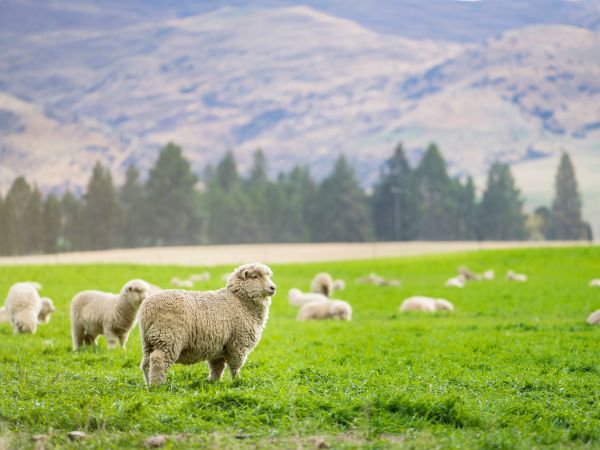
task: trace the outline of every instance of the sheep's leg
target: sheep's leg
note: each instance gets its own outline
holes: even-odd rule
[[[208,362],[210,370],[209,379],[211,381],[220,381],[222,378],[225,366],[225,358],[211,360]]]
[[[166,376],[168,368],[174,363],[174,359],[172,358],[166,353],[160,350],[154,350],[149,356],[149,385],[157,385],[161,384],[166,380]]]
[[[244,364],[246,360],[247,356],[246,354],[235,353],[227,356],[226,361],[227,365],[229,368],[232,378],[233,379],[237,378],[239,374],[241,368]]]
[[[84,343],[84,331],[83,327],[78,326],[74,324],[72,327],[73,350],[78,350],[80,346]]]
[[[146,385],[149,385],[149,377],[150,359],[148,355],[144,353],[140,367],[143,372]]]
[[[120,347],[123,349],[125,349],[128,338],[128,333],[125,333],[125,334],[118,337]]]
[[[107,345],[108,349],[115,349],[119,340],[118,336],[110,332],[105,333],[105,334],[107,341]]]

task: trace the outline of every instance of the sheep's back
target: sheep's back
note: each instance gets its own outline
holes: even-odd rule
[[[41,308],[41,300],[37,291],[32,286],[22,285],[17,287],[13,286],[9,291],[5,304],[6,312],[9,316],[20,311],[31,310],[37,314]]]

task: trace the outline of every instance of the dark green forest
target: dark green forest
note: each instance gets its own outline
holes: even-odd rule
[[[144,177],[134,165],[128,167],[123,185],[115,186],[110,171],[98,161],[81,197],[67,190],[60,196],[51,193],[44,196],[34,183],[22,176],[15,179],[6,195],[0,195],[0,255],[14,255],[132,247],[205,244],[300,242],[340,242],[438,240],[592,239],[591,226],[582,220],[580,198],[574,168],[567,153],[563,154],[555,177],[554,200],[550,206],[542,205],[529,215],[523,211],[523,196],[516,185],[508,164],[496,162],[491,165],[484,191],[478,196],[472,177],[460,178],[449,176],[445,160],[435,144],[430,145],[416,167],[411,167],[401,144],[397,146],[390,157],[382,163],[377,183],[365,192],[353,168],[343,155],[337,159],[331,172],[318,183],[307,167],[299,165],[286,173],[272,174],[263,151],[255,151],[252,169],[246,174],[239,173],[233,152],[229,152],[214,166],[206,167],[201,177],[196,174],[178,146],[170,142],[162,149],[154,165]]]

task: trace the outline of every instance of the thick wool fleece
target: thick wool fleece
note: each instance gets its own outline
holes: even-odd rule
[[[228,278],[227,287],[217,291],[165,290],[148,298],[140,307],[139,324],[142,339],[143,355],[141,366],[147,385],[157,385],[165,381],[168,368],[174,363],[191,364],[205,360],[209,362],[211,380],[221,380],[226,364],[233,378],[237,377],[249,354],[258,344],[267,321],[272,296],[276,288],[271,279],[272,271],[264,264],[254,263],[238,267]]]
[[[311,292],[315,293],[319,293],[328,297],[331,297],[334,291],[334,283],[333,279],[331,275],[325,272],[316,274],[311,283]]]
[[[14,333],[35,333],[38,321],[38,316],[42,307],[42,303],[37,290],[32,284],[28,282],[14,284],[9,290],[5,304],[6,315],[13,328]]]
[[[115,294],[96,291],[84,291],[77,294],[71,302],[71,318],[73,345],[74,350],[85,344],[96,344],[98,336],[102,334],[106,336],[108,348],[114,348],[118,344],[124,349],[129,335],[134,325],[138,309],[148,294],[150,287],[144,280],[132,280],[126,283],[119,294]]]
[[[350,321],[352,318],[352,308],[347,302],[340,300],[328,300],[326,301],[314,301],[304,304],[300,309],[297,316],[297,320],[301,321],[312,320],[318,320],[329,319]]]
[[[451,302],[444,299],[435,299],[430,297],[420,296],[413,296],[404,300],[400,307],[400,312],[420,311],[424,312],[447,311],[454,311],[454,307]]]

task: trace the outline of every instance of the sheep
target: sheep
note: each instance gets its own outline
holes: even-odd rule
[[[381,285],[385,282],[384,278],[374,273],[370,273],[370,274],[365,277],[364,277],[357,279],[358,284],[359,283],[366,284],[370,284]]]
[[[466,280],[472,280],[477,281],[481,280],[481,275],[475,273],[471,271],[468,267],[464,266],[460,266],[462,267],[459,267],[458,274],[463,276],[462,277]]]
[[[445,299],[435,299],[430,297],[420,296],[414,296],[404,300],[399,309],[401,313],[413,311],[433,312],[438,311],[454,311],[454,305]]]
[[[119,344],[124,350],[129,334],[135,323],[138,310],[151,288],[149,284],[142,280],[136,279],[126,282],[119,294],[115,294],[90,290],[81,292],[75,295],[71,302],[70,311],[72,330],[73,350],[77,350],[83,345],[97,345],[97,338],[103,334],[107,340],[107,348],[112,349]]]
[[[600,309],[598,310],[597,310],[590,315],[587,320],[587,323],[591,325],[600,325]]]
[[[508,281],[525,282],[527,281],[527,275],[523,274],[515,273],[514,271],[510,270],[509,270],[506,277]]]
[[[495,274],[494,270],[486,270],[483,274],[482,276],[484,280],[494,280],[495,278]]]
[[[316,293],[303,293],[300,289],[292,288],[288,294],[288,298],[290,305],[297,306],[301,306],[307,303],[314,301],[328,301],[328,297],[322,294]]]
[[[445,284],[445,287],[450,287],[463,288],[465,284],[465,279],[463,275],[460,274],[455,277],[448,279]]]
[[[316,293],[320,293],[330,298],[334,291],[334,283],[333,279],[330,274],[324,272],[316,274],[311,283],[311,292]]]
[[[55,312],[55,308],[51,299],[47,297],[41,297],[41,307],[38,316],[38,323],[47,323],[50,321],[50,317],[53,312]]]
[[[335,279],[333,283],[334,290],[339,291],[343,290],[346,288],[346,284],[344,280],[342,279]]]
[[[350,321],[352,318],[352,308],[347,302],[340,300],[329,300],[325,301],[313,301],[306,303],[301,307],[297,316],[297,320],[301,321],[312,320],[330,319]]]
[[[194,274],[189,277],[189,281],[190,280],[194,282],[200,282],[209,281],[210,279],[210,273],[206,271],[199,274]]]
[[[592,279],[589,284],[590,287],[600,287],[600,279]]]
[[[172,277],[171,280],[171,284],[174,286],[178,287],[193,288],[194,286],[194,281],[190,280],[182,280],[177,277]]]
[[[35,286],[29,282],[15,283],[9,290],[5,304],[5,312],[13,328],[13,333],[35,333],[38,323],[38,319],[42,306],[42,302]]]
[[[276,291],[276,285],[270,280],[273,274],[270,268],[260,263],[241,265],[229,277],[226,287],[217,291],[202,291],[166,290],[152,296],[145,301],[140,308],[139,325],[142,341],[143,357],[141,366],[147,386],[155,386],[164,382],[169,368],[173,363],[192,364],[207,359],[210,370],[209,381],[220,381],[226,364],[233,379],[237,378],[249,354],[256,346],[260,340],[267,321],[272,297]]]

